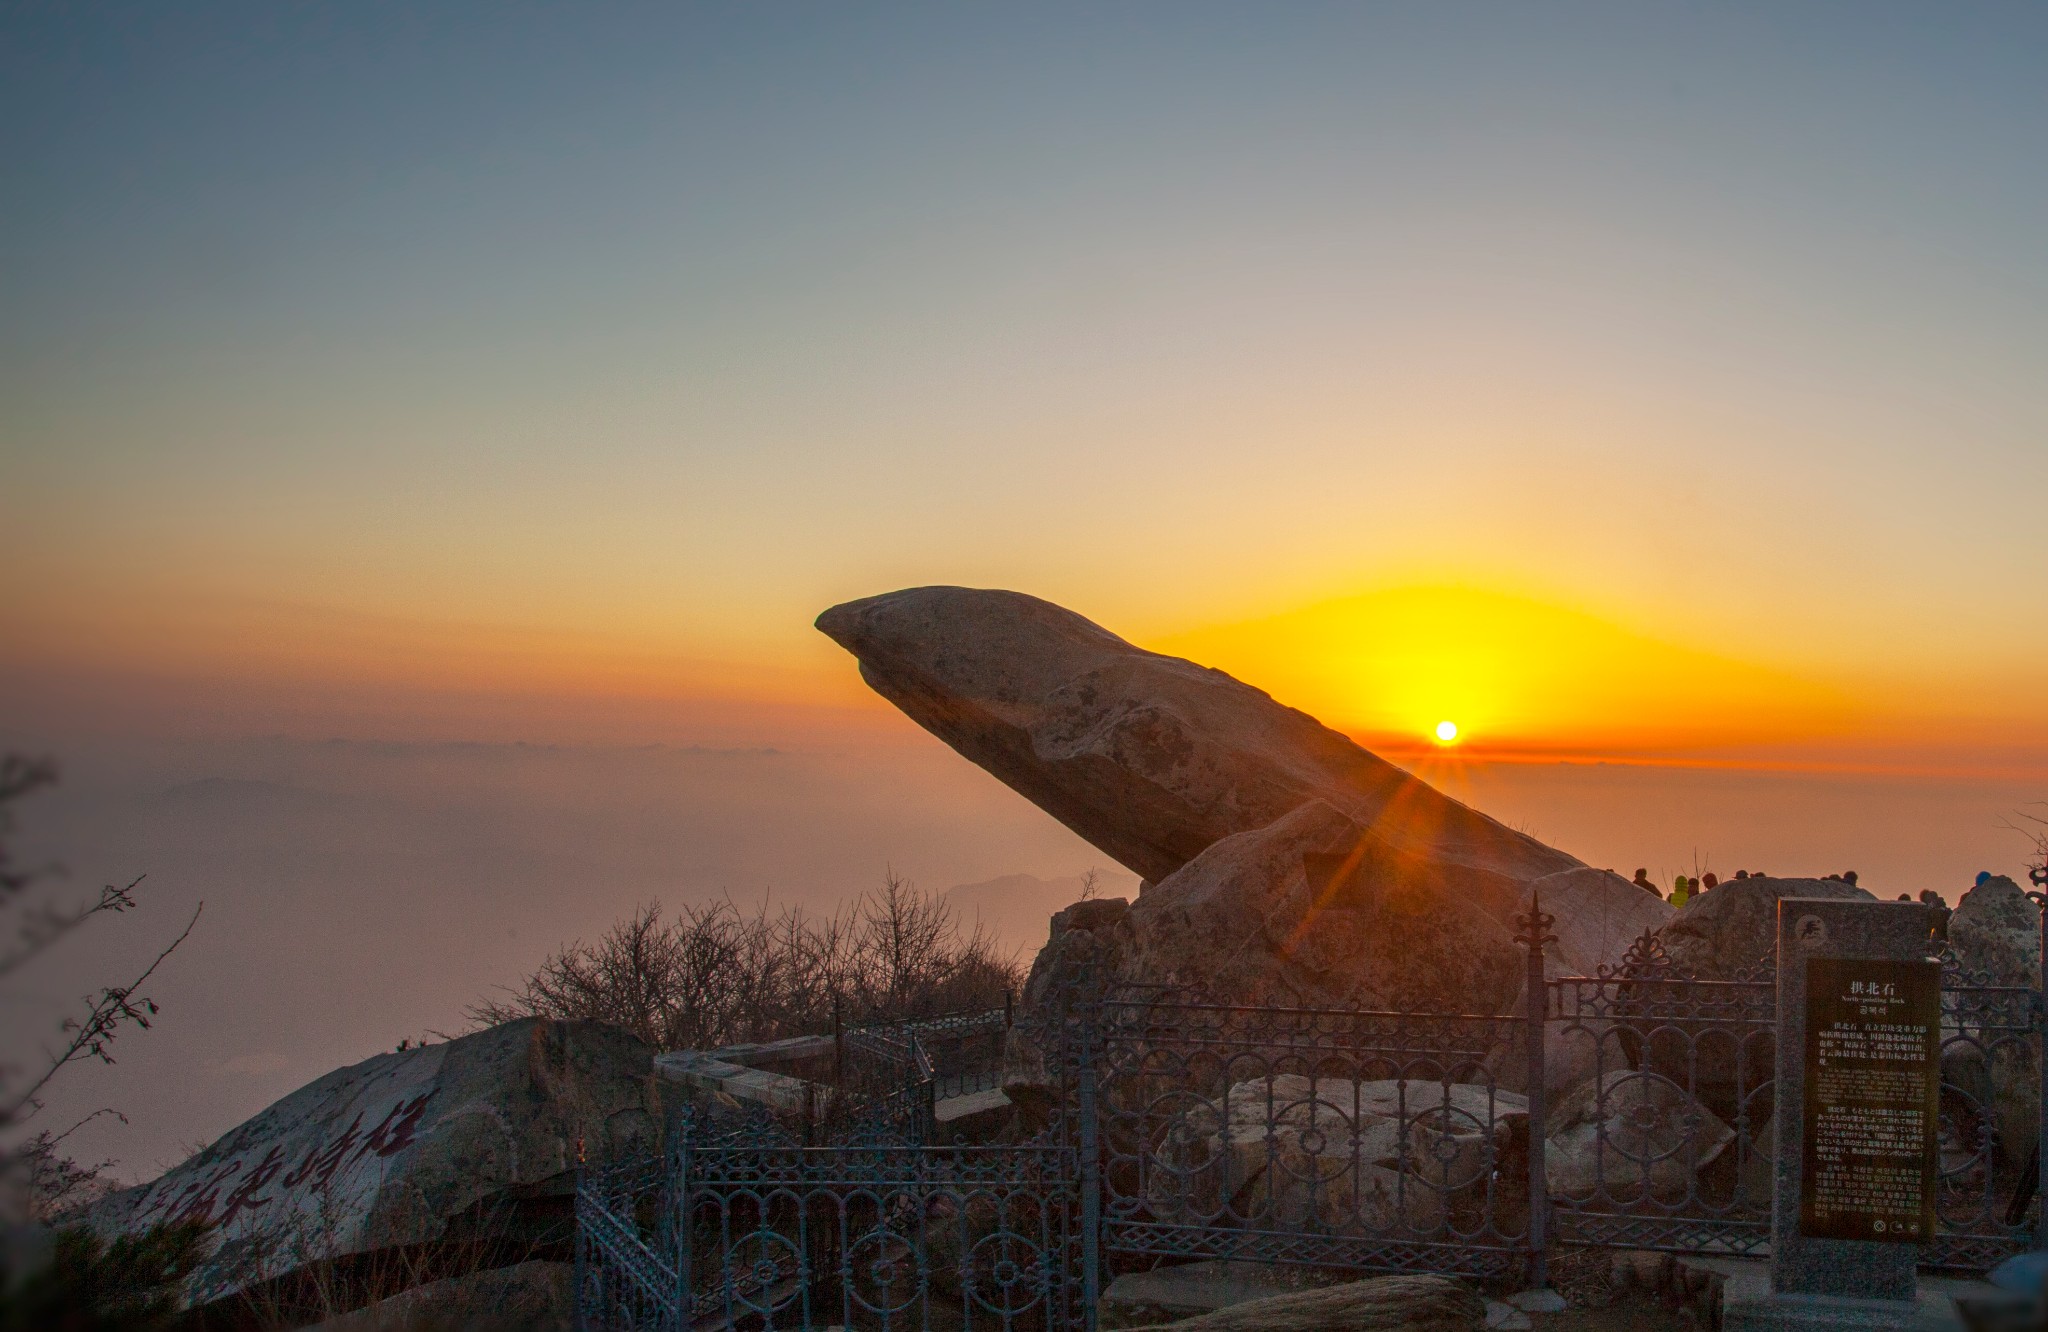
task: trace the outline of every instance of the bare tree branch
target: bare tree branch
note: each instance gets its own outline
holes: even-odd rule
[[[136,992],[189,936],[204,908],[201,902],[183,930],[130,984],[102,989],[96,997],[88,997],[89,1008],[84,1020],[67,1020],[63,1028],[72,1037],[26,1090],[15,1094],[0,1110],[0,1124],[14,1124],[38,1108],[37,1096],[62,1069],[72,1063],[92,1058],[108,1064],[114,1063],[109,1047],[122,1026],[131,1024],[147,1031],[159,1010],[154,1001]]]

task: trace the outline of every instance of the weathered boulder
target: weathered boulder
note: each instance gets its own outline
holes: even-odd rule
[[[1653,934],[1671,924],[1680,910],[1609,870],[1578,867],[1532,881],[1517,910],[1526,913],[1532,901],[1539,901],[1543,911],[1554,919],[1550,929],[1556,941],[1546,947],[1546,975],[1594,975],[1603,967],[1614,968],[1646,933]]]
[[[1479,1332],[1485,1323],[1485,1300],[1450,1279],[1432,1275],[1397,1275],[1284,1294],[1237,1304],[1177,1322],[1153,1325],[1151,1332],[1325,1332]]]
[[[1602,1192],[1620,1201],[1646,1195],[1664,1202],[1684,1199],[1697,1173],[1722,1153],[1736,1133],[1677,1084],[1657,1074],[1615,1070],[1577,1088],[1550,1112],[1545,1150],[1546,1181],[1553,1196],[1588,1198]]]
[[[1220,839],[1264,826],[1317,799],[1352,819],[1375,844],[1438,865],[1449,889],[1501,919],[1511,913],[1524,883],[1580,863],[1453,800],[1304,714],[1217,670],[1137,648],[1078,615],[1019,592],[924,586],[835,606],[818,617],[817,627],[860,659],[863,679],[912,718],[1149,882],[1160,883]]]
[[[1550,931],[1556,939],[1545,951],[1545,976],[1595,976],[1603,969],[1618,970],[1631,948],[1647,934],[1652,935],[1675,919],[1678,909],[1608,870],[1578,867],[1532,882],[1522,910],[1536,903],[1551,920]],[[1618,1054],[1611,1021],[1575,1013],[1573,1022],[1546,1025],[1545,1082],[1551,1093],[1562,1093],[1597,1075],[1603,1062],[1613,1066]],[[1505,1071],[1520,1079],[1520,1070],[1510,1064]],[[1525,1011],[1526,1004],[1517,1004],[1516,1013]]]
[[[1356,1081],[1288,1073],[1234,1083],[1218,1102],[1184,1090],[1157,1098],[1147,1108],[1156,1151],[1147,1180],[1147,1207],[1156,1218],[1260,1228],[1310,1226],[1332,1233],[1427,1234],[1438,1230],[1451,1210],[1483,1189],[1519,1122],[1526,1126],[1527,1099],[1482,1085],[1412,1080]]]
[[[379,1056],[329,1074],[275,1103],[157,1180],[112,1195],[90,1208],[85,1219],[104,1234],[132,1233],[159,1222],[194,1220],[213,1226],[215,1248],[192,1282],[192,1303],[199,1306],[342,1258],[459,1240],[485,1250],[491,1229],[513,1224],[520,1209],[571,1193],[579,1143],[594,1157],[651,1143],[661,1122],[649,1048],[625,1032],[591,1023],[522,1019],[451,1041]]]
[[[1647,1042],[1629,1036],[1624,1060],[1611,1045],[1600,1062],[1606,1071],[1631,1064],[1657,1073],[1692,1091],[1719,1117],[1755,1121],[1771,1114],[1770,1090],[1775,1074],[1772,1014],[1778,903],[1783,898],[1876,900],[1865,890],[1838,880],[1752,877],[1729,881],[1689,900],[1655,936],[1670,964],[1669,974],[1710,981],[1759,981],[1754,996],[1760,1021],[1748,1030],[1686,1017],[1683,1001],[1677,1009],[1661,1006],[1684,997],[1649,984],[1626,996],[1618,1008],[1633,1019],[1636,1032],[1650,1032]]]
[[[1081,903],[1056,917],[1051,938],[1034,965],[1024,996],[1027,1012],[1054,1010],[1089,982],[1096,986],[1158,986],[1246,1005],[1342,1007],[1495,1015],[1512,1009],[1523,989],[1524,956],[1507,929],[1486,913],[1447,897],[1437,865],[1362,838],[1356,823],[1322,801],[1312,801],[1262,828],[1224,838],[1125,907],[1121,901]],[[1049,1076],[1035,1035],[1023,1024],[1010,1034],[1004,1087],[1019,1106],[1042,1099]]]
[[[1198,989],[1245,1004],[1304,1002],[1365,1008],[1494,1014],[1506,1011],[1516,998],[1523,957],[1509,930],[1491,916],[1456,901],[1438,864],[1364,837],[1358,824],[1325,802],[1311,801],[1265,827],[1224,838],[1141,896],[1117,926],[1116,974],[1123,981]]]
[[[1950,918],[1947,935],[1958,962],[1984,984],[2038,989],[2041,982],[2040,927],[2041,913],[2015,881],[2005,876],[1994,876],[1964,894]]]
[[[1995,1135],[1995,1164],[2009,1172],[2019,1167],[2034,1149],[2038,1133],[2040,1039],[2002,1027],[1956,1026],[1952,1020],[1945,1031],[1944,1074],[1950,1119],[1961,1125],[1966,1143],[1980,1140],[1973,1130],[1987,1112]],[[1947,932],[1951,948],[1968,982],[2033,990],[2040,986],[2040,912],[2011,878],[1997,875],[1966,893],[1951,916]],[[2003,1024],[2024,1024],[2022,1005],[2008,1000],[2009,1011],[1995,1014]],[[1962,1010],[1983,1018],[1994,1017],[1994,1003],[1977,1003]]]
[[[1659,940],[1674,965],[1698,979],[1735,980],[1771,963],[1775,957],[1778,901],[1785,897],[1875,901],[1870,892],[1839,880],[1753,877],[1725,882],[1709,891],[1691,898],[1659,932]]]

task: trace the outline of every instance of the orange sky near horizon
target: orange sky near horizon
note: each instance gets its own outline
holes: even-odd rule
[[[1625,627],[1614,620],[1532,597],[1449,583],[1389,587],[1236,621],[1130,636],[1141,646],[1217,667],[1405,762],[1514,761],[1582,757],[1621,761],[1826,769],[2048,774],[2048,710],[2016,680],[1894,676],[1764,662]],[[701,625],[603,632],[318,609],[281,602],[183,597],[150,602],[72,598],[24,621],[0,660],[19,696],[6,721],[32,732],[35,712],[95,731],[515,740],[543,743],[760,743],[831,747],[896,732],[889,706],[861,686],[854,662],[803,623],[767,642],[721,642]],[[1459,728],[1455,747],[1435,745],[1431,732],[1446,719]]]

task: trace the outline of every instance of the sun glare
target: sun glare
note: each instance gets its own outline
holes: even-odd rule
[[[1434,729],[1434,737],[1439,744],[1452,744],[1459,738],[1459,728],[1453,721],[1445,720],[1439,722]]]

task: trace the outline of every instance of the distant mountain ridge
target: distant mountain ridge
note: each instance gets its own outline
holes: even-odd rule
[[[953,910],[963,929],[972,929],[978,922],[995,938],[1001,951],[1018,953],[1027,963],[1048,940],[1050,915],[1081,899],[1086,885],[1082,874],[1049,878],[1019,873],[949,888],[940,896]],[[1120,869],[1102,869],[1097,872],[1096,897],[1136,897],[1138,878]]]

